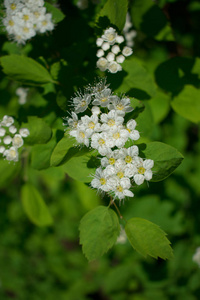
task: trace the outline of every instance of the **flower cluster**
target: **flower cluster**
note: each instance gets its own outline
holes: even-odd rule
[[[30,89],[27,88],[19,87],[18,89],[17,87],[16,94],[19,98],[18,97],[18,102],[20,105],[24,105],[27,101],[28,90]]]
[[[77,7],[82,10],[87,9],[89,5],[89,1],[87,0],[78,0],[78,2],[76,4]],[[100,1],[101,0],[91,0],[93,4],[98,4]]]
[[[19,43],[23,44],[29,39],[36,35],[38,33],[42,33],[53,30],[54,26],[52,19],[52,13],[46,13],[46,9],[44,6],[44,0],[4,0],[4,4],[6,11],[6,15],[3,19],[3,24],[11,39]]]
[[[125,27],[124,25],[123,31],[124,37],[125,35],[126,45],[129,47],[133,47],[134,45],[134,39],[137,35],[137,33],[133,28],[132,30],[133,25],[131,21],[131,18],[129,13],[127,13],[126,18]]]
[[[111,27],[107,29],[106,29],[101,37],[97,39],[96,43],[99,48],[100,46],[100,48],[97,52],[97,57],[99,58],[97,62],[97,66],[101,71],[105,71],[107,70],[111,73],[117,73],[117,72],[122,70],[122,68],[120,64],[124,62],[125,58],[126,57],[130,56],[133,52],[131,48],[125,45],[121,51],[120,43],[121,45],[124,41],[124,37],[120,35],[118,35],[115,29]]]
[[[97,150],[101,156],[101,166],[96,171],[94,178],[91,183],[92,187],[110,194],[115,198],[122,199],[126,196],[133,197],[134,195],[130,189],[132,184],[141,185],[145,180],[149,181],[152,177],[152,173],[151,169],[154,163],[153,160],[148,159],[144,160],[139,157],[139,148],[135,145],[125,149],[125,145],[128,140],[137,141],[140,136],[139,132],[135,129],[137,124],[135,120],[131,119],[125,124],[125,115],[133,110],[130,104],[130,99],[124,96],[120,97],[113,94],[110,88],[106,85],[105,81],[101,81],[93,87],[86,88],[84,93],[79,93],[72,99],[74,111],[72,113],[72,117],[67,119],[70,129],[69,134],[76,138],[77,142]],[[79,118],[77,114],[85,112],[90,112],[90,115],[84,114]]]
[[[18,150],[24,143],[23,137],[24,138],[25,138],[30,134],[28,129],[26,128],[21,128],[17,134],[17,129],[14,125],[14,119],[10,116],[5,115],[0,123],[0,153],[4,156],[6,160],[15,162],[18,161],[19,155]]]

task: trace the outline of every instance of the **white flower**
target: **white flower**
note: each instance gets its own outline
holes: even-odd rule
[[[18,101],[20,105],[21,105],[25,104],[27,100],[28,88],[24,88],[20,87],[16,90],[16,95],[20,97],[19,98]]]
[[[99,59],[96,64],[97,64],[97,66],[101,71],[105,71],[107,69],[108,63],[107,59],[106,59],[102,57],[100,58]]]
[[[107,107],[110,102],[112,98],[112,93],[111,89],[107,88],[106,87],[103,91],[95,94],[95,98],[93,102],[91,103],[94,105],[99,105],[103,107]]]
[[[110,28],[105,30],[103,36],[102,34],[102,39],[107,42],[111,45],[113,45],[115,42],[117,35],[116,30],[114,28],[110,27]]]
[[[6,158],[6,160],[11,161],[16,161],[14,162],[18,161],[18,152],[16,148],[14,147],[10,147],[10,148],[4,151],[3,156],[7,157]]]
[[[5,129],[0,127],[0,137],[3,137],[5,135],[6,131]]]
[[[130,56],[133,52],[131,48],[126,46],[125,46],[122,51],[122,54],[125,56]]]
[[[104,42],[101,46],[102,50],[106,51],[110,48],[110,44],[108,42]]]
[[[78,2],[76,4],[79,9],[83,10],[87,8],[88,8],[88,0],[78,0]]]
[[[46,14],[45,14],[41,20],[37,23],[37,29],[40,33],[44,33],[44,32],[53,30],[54,29],[54,25],[52,21],[52,14],[48,13]]]
[[[84,112],[87,108],[91,100],[91,95],[87,94],[85,95],[80,95],[77,97],[73,98],[73,101],[75,112],[76,113]]]
[[[116,42],[120,44],[124,42],[124,37],[123,36],[119,36],[119,34],[116,38]]]
[[[4,153],[5,149],[5,147],[4,146],[0,146],[0,153]]]
[[[113,109],[117,110],[120,115],[124,116],[125,114],[125,112],[129,112],[133,111],[133,109],[130,105],[130,99],[128,98],[124,98],[120,99],[119,97],[114,97],[116,98],[113,98],[112,104],[109,105],[109,108],[110,110]]]
[[[128,131],[121,126],[117,126],[119,127],[113,129],[112,131],[108,132],[109,138],[114,144],[114,146],[117,146],[119,148],[123,147],[128,139],[129,135]]]
[[[19,130],[19,134],[23,137],[28,137],[26,136],[30,135],[30,133],[28,129],[26,128],[22,128]]]
[[[9,145],[12,141],[12,138],[9,136],[5,136],[3,140],[3,142],[5,145]]]
[[[196,251],[192,258],[194,262],[196,262],[200,268],[200,248],[199,246],[196,250]]]
[[[125,59],[126,58],[122,55],[120,55],[116,57],[116,61],[119,63],[123,63]]]
[[[13,125],[12,124],[9,128],[9,132],[13,134],[15,134],[17,132],[17,128]]]
[[[15,134],[14,138],[13,136],[12,143],[13,147],[18,148],[20,148],[22,146],[24,142],[20,134]]]
[[[113,151],[111,150],[109,150],[106,155],[106,157],[103,157],[101,160],[101,166],[103,167],[107,167],[109,165],[114,165],[119,157],[119,150],[117,149]]]
[[[86,145],[88,148],[89,146],[89,137],[90,137],[88,133],[86,132],[85,128],[80,126],[80,128],[74,129],[69,132],[70,135],[76,138],[76,139],[78,143],[82,143]]]
[[[117,62],[113,61],[114,62],[110,62],[108,66],[108,68],[109,72],[115,74],[113,73],[117,73],[117,72],[122,70],[122,68]]]
[[[103,56],[104,56],[104,51],[101,49],[100,48],[97,52],[96,56],[99,58]]]
[[[115,110],[111,110],[108,114],[103,114],[101,115],[101,119],[102,123],[103,123],[101,127],[102,131],[107,131],[117,127],[120,125],[122,125],[124,121],[124,119],[123,117],[118,115],[118,114]]]
[[[117,54],[121,51],[119,46],[118,45],[114,45],[113,47],[112,45],[111,51],[115,54]]]
[[[106,171],[101,169],[103,168],[98,168],[96,169],[95,178],[92,180],[91,185],[94,188],[100,189],[106,192],[110,191],[113,188],[108,179],[108,177],[105,172]]]
[[[93,106],[91,110],[92,112],[92,114],[97,115],[99,115],[101,112],[99,107],[97,106]]]
[[[2,126],[6,126],[7,127],[11,126],[14,122],[14,119],[12,117],[5,115],[3,118],[2,122],[1,123]]]
[[[106,132],[102,132],[104,133],[94,133],[91,138],[91,147],[98,150],[98,151],[102,156],[106,156],[107,154],[114,145],[113,141],[110,139],[109,138]]]
[[[110,52],[109,52],[107,56],[106,55],[106,59],[109,61],[107,62],[111,62],[115,60],[115,57],[114,53]]]
[[[130,197],[134,197],[134,194],[129,190],[131,186],[131,183],[129,178],[121,178],[123,179],[119,180],[114,191],[115,193],[115,197],[120,199],[124,199],[126,197],[124,196]]]
[[[120,154],[120,157],[128,164],[130,164],[134,162],[135,157],[137,157],[139,153],[139,148],[135,145],[133,146],[132,146],[128,148],[122,148],[119,150]]]
[[[129,138],[133,140],[138,140],[140,137],[139,131],[135,130],[135,128],[137,124],[135,120],[132,119],[128,121],[126,126],[129,133]]]
[[[94,132],[98,132],[101,131],[101,126],[99,122],[98,124],[98,116],[95,114],[94,114],[90,117],[86,115],[82,117],[81,118],[82,123],[81,128],[83,128],[84,127],[86,132],[89,137],[91,137],[91,136]]]
[[[146,179],[148,181],[152,179],[152,174],[153,176],[151,169],[154,165],[154,161],[150,159],[148,159],[144,161],[143,160],[142,158],[137,157],[136,159],[135,157],[135,162],[137,169],[137,174],[134,175],[134,180],[137,185],[141,185]]]
[[[70,128],[75,129],[77,128],[78,122],[78,117],[76,113],[72,112],[72,118],[66,118],[67,121]]]
[[[103,43],[103,39],[101,38],[97,38],[96,43],[97,46],[100,47],[101,47],[101,46]]]

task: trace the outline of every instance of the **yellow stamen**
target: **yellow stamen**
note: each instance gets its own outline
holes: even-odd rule
[[[102,145],[106,143],[105,142],[103,139],[99,139],[98,143],[100,144],[98,145]]]
[[[118,192],[123,192],[123,188],[120,186],[118,186],[117,189]]]
[[[14,10],[16,9],[16,4],[12,3],[10,6],[11,9]]]
[[[124,105],[121,103],[120,102],[117,106],[118,111],[119,110],[123,110],[124,109]]]
[[[106,183],[106,182],[105,178],[100,178],[100,181],[101,185],[105,185]]]
[[[92,129],[95,127],[95,123],[91,121],[91,122],[88,123],[88,127]]]
[[[130,156],[126,156],[125,159],[126,164],[127,163],[131,163],[132,161],[132,157]]]
[[[115,163],[115,159],[114,158],[110,158],[109,160],[109,164],[113,165]]]
[[[27,21],[29,20],[29,16],[28,15],[24,15],[23,18],[26,22]]]
[[[124,173],[120,171],[120,172],[117,173],[117,175],[120,179],[124,177]]]
[[[42,21],[42,25],[45,26],[47,25],[47,21]]]
[[[115,125],[115,120],[111,119],[108,121],[108,124],[110,127]]]
[[[80,132],[79,135],[81,138],[85,138],[85,136],[84,132]]]
[[[107,101],[107,97],[103,98],[102,97],[101,102],[106,102]]]
[[[138,169],[138,173],[143,175],[145,172],[145,168],[143,167],[141,167]]]
[[[10,19],[8,23],[10,26],[14,26],[14,22],[11,20]]]
[[[120,137],[120,136],[119,132],[117,132],[113,134],[113,138],[115,139],[119,139]]]

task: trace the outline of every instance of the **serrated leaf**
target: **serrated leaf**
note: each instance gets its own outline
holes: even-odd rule
[[[171,103],[171,105],[174,111],[185,118],[195,123],[196,123],[200,122],[200,90],[190,85],[186,85],[182,91],[175,97]]]
[[[51,139],[52,132],[51,128],[47,125],[45,121],[42,120],[42,119],[35,116],[29,116],[28,119],[28,123],[24,123],[23,122],[22,127],[28,128],[30,132],[30,135],[25,139],[26,143],[31,145],[38,144],[43,144],[49,141],[50,137]]]
[[[80,232],[80,243],[82,247],[83,252],[88,260],[91,261],[100,257],[105,253],[113,246],[116,241],[120,231],[120,227],[118,217],[114,211],[107,207],[102,206],[98,206],[98,207],[87,213],[81,220],[79,228]]]
[[[174,41],[174,38],[172,30],[169,24],[165,15],[158,5],[156,4],[151,0],[144,0],[142,1],[138,0],[134,0],[132,4],[131,11],[132,19],[134,24],[136,28],[142,31],[148,36],[152,37],[157,40]]]
[[[183,157],[181,153],[176,149],[175,148],[164,143],[158,142],[151,142],[146,144],[146,148],[143,150],[143,154],[144,152],[146,158],[149,159],[147,158],[154,160],[154,166],[152,170],[153,172],[153,177],[151,181],[155,182],[160,181],[168,177],[181,163],[183,159]]]
[[[40,194],[36,188],[32,185],[28,183],[24,185],[23,184],[21,191],[21,198],[24,210],[31,221],[35,224],[39,226],[44,226],[51,225],[53,222],[52,218],[46,205]]]
[[[50,82],[54,82],[51,76],[47,70],[40,64],[31,58],[14,54],[11,55],[9,55],[1,57],[0,60],[1,65],[3,68],[3,72],[12,79],[18,81],[22,82],[23,84],[34,85],[42,85]]]
[[[162,230],[155,224],[147,220],[140,218],[132,218],[126,223],[125,230],[128,238],[131,244],[134,249],[145,257],[148,255],[153,257],[157,259],[159,257],[163,259],[169,259],[173,258],[173,252],[169,241],[166,237],[166,233]]]
[[[58,23],[62,21],[65,17],[65,16],[60,9],[59,9],[47,2],[45,2],[44,6],[46,7],[48,12],[52,14],[52,19],[54,23]]]
[[[117,26],[120,29],[118,30],[122,30],[125,24],[127,11],[128,9],[128,1],[126,0],[108,0],[100,12],[97,18],[107,16],[112,24]]]

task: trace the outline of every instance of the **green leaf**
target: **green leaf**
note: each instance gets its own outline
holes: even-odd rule
[[[95,208],[100,202],[100,198],[96,191],[97,190],[92,189],[82,182],[78,181],[74,181],[74,187],[79,197],[81,203],[86,210],[90,210]]]
[[[195,123],[196,123],[200,122],[200,90],[190,85],[186,85],[182,91],[175,97],[171,103],[171,105],[174,111],[185,118]]]
[[[89,151],[87,147],[83,147],[81,150],[80,146],[79,148],[76,139],[68,135],[66,135],[61,139],[54,149],[54,150],[51,157],[51,166],[57,166],[62,165],[72,158],[74,156],[79,156],[83,155]]]
[[[170,242],[166,237],[166,233],[160,229],[157,225],[147,220],[140,218],[132,218],[126,223],[125,230],[128,238],[131,244],[134,249],[145,257],[149,255],[156,259],[159,257],[163,259],[169,259],[173,258],[173,252],[170,246]]]
[[[26,213],[30,220],[35,224],[39,226],[44,226],[51,225],[53,222],[52,218],[50,214],[46,205],[37,189],[32,185],[28,183],[28,184],[23,185],[21,191],[21,197],[23,206]]]
[[[149,102],[150,108],[151,106],[151,111],[153,115],[154,122],[157,124],[158,124],[168,115],[170,108],[170,100],[169,96],[158,90],[156,96],[152,98]]]
[[[0,180],[0,188],[4,188],[12,181],[15,176],[19,173],[21,165],[20,163],[15,163],[11,162],[11,163],[6,160],[2,159],[0,159],[0,175],[1,173]]]
[[[96,151],[92,151],[90,152],[80,156],[75,156],[69,159],[63,166],[63,170],[72,178],[79,181],[87,183],[87,182],[91,182],[93,178],[93,173],[94,175],[97,167],[96,163],[97,165],[95,154],[96,156]],[[98,162],[99,164],[99,159]]]
[[[117,88],[116,92],[120,93],[128,93],[129,97],[134,97],[140,100],[150,99],[150,97],[153,97],[156,93],[156,86],[153,80],[152,74],[151,76],[138,59],[134,57],[133,57],[124,61],[122,65],[123,70],[128,73],[127,74],[124,78],[123,76],[122,82],[119,88]],[[114,80],[112,77],[113,84],[115,87],[116,77]],[[119,77],[121,76],[119,73]]]
[[[62,21],[65,17],[65,16],[60,9],[59,9],[47,2],[46,1],[44,6],[47,8],[47,11],[52,14],[52,19],[54,23],[58,23]]]
[[[151,181],[155,182],[160,181],[164,179],[170,175],[181,163],[183,159],[183,157],[181,153],[171,146],[168,145],[160,142],[149,142],[151,143],[147,143],[146,148],[143,152],[144,153],[146,158],[154,160],[154,166],[152,170],[153,172],[153,177]]]
[[[42,85],[46,83],[53,82],[53,80],[51,76],[47,70],[40,64],[31,58],[14,54],[10,55],[4,56],[0,58],[0,62],[3,68],[3,72],[12,79],[18,81],[22,82],[23,84],[34,85]]]
[[[120,29],[118,30],[122,30],[125,24],[127,11],[128,9],[128,1],[126,0],[108,0],[100,12],[100,13],[97,18],[107,16],[112,24],[117,26]]]
[[[38,144],[43,144],[47,142],[48,142],[51,137],[52,133],[51,128],[47,125],[45,121],[42,120],[42,119],[35,116],[29,116],[28,119],[28,123],[24,123],[23,122],[22,127],[28,128],[30,132],[30,134],[25,140],[26,143],[31,145]]]
[[[91,261],[100,257],[105,253],[113,246],[116,241],[120,231],[120,227],[118,217],[114,211],[107,207],[102,206],[98,206],[98,207],[87,213],[81,220],[79,228],[80,232],[80,243],[82,247],[83,252],[88,260]]]
[[[142,31],[148,36],[152,37],[157,40],[162,41],[162,40],[169,41],[174,41],[174,38],[172,30],[169,24],[165,15],[159,7],[159,6],[155,4],[152,0],[134,0],[131,9],[131,14],[133,22],[136,28]]]

